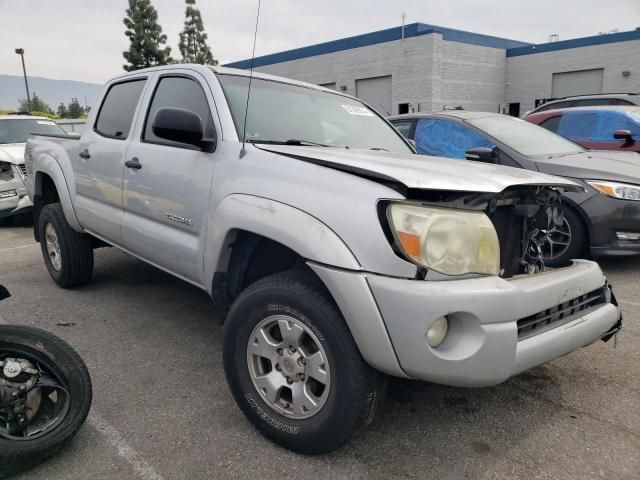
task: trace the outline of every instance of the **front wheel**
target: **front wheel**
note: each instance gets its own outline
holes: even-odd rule
[[[61,449],[78,431],[87,417],[92,401],[92,390],[90,377],[84,362],[68,344],[47,332],[32,327],[14,326],[0,326],[0,478],[32,467]]]
[[[370,367],[364,362],[339,310],[322,284],[309,271],[295,270],[276,274],[258,281],[241,293],[232,306],[226,320],[224,338],[224,363],[227,379],[235,399],[244,414],[263,435],[285,448],[304,454],[319,454],[339,448],[371,421],[381,401],[386,385],[386,377]]]

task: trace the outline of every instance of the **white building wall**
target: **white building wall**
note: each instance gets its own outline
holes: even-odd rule
[[[347,86],[346,93],[355,95],[355,81],[359,79],[392,75],[392,94],[393,114],[398,113],[398,103],[418,104],[421,111],[441,110],[443,106],[462,106],[467,109],[498,111],[498,105],[504,102],[505,62],[505,51],[501,49],[444,41],[440,33],[407,38],[404,42],[404,55],[402,41],[394,41],[260,67],[255,70],[317,84],[326,84],[335,82],[338,89],[342,86]]]
[[[552,94],[552,73],[604,68],[602,92],[640,92],[640,40],[629,41],[589,46],[506,58],[506,101],[513,103],[520,103],[520,113],[533,109],[536,98],[550,98]],[[624,69],[630,71],[630,75],[625,77],[621,74]]]
[[[439,91],[439,95],[435,95],[433,101],[433,110],[440,110],[445,106],[452,107],[461,106],[467,110],[498,112],[500,105],[504,103],[504,90],[506,78],[506,65],[505,50],[501,49],[447,41],[440,41],[438,56],[439,65],[436,69],[440,75],[434,78],[434,84],[439,84],[439,88],[434,87],[434,91]]]
[[[432,85],[431,81],[433,64],[434,34],[408,38],[404,42],[404,55],[402,42],[398,41],[389,42],[321,55],[259,67],[257,71],[291,78],[316,84],[336,83],[338,91],[342,85],[347,87],[345,93],[352,95],[356,93],[355,80],[360,79],[392,75],[392,95],[393,113],[397,113],[397,104],[407,102],[424,104],[427,108],[431,108]]]

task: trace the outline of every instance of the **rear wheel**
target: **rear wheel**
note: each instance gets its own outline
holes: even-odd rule
[[[339,448],[372,420],[386,388],[386,377],[368,366],[364,361],[337,307],[323,285],[309,271],[298,270],[279,273],[260,280],[241,293],[232,306],[225,325],[224,344],[224,367],[229,385],[237,403],[245,415],[263,435],[280,445],[296,452],[308,454],[324,453]]]
[[[39,235],[42,252],[47,269],[54,281],[63,288],[70,288],[88,283],[91,279],[93,268],[93,250],[90,237],[85,234],[79,233],[72,229],[66,220],[60,203],[46,204],[41,210],[38,220]]]
[[[570,260],[576,258],[580,258],[586,250],[588,238],[586,234],[586,229],[581,218],[572,208],[565,206],[563,209],[563,220],[562,225],[553,227],[547,230],[542,230],[538,239],[541,244],[544,261],[546,265],[553,267],[558,267],[567,265]]]

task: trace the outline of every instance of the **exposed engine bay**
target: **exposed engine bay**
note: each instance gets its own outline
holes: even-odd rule
[[[497,232],[500,245],[500,274],[504,279],[521,274],[532,274],[544,271],[545,267],[543,257],[540,232],[544,232],[556,225],[561,225],[563,221],[561,201],[561,192],[556,188],[545,186],[520,186],[508,188],[499,193],[420,191],[412,190],[409,194],[411,199],[415,199],[426,205],[480,211],[485,212],[492,222]]]

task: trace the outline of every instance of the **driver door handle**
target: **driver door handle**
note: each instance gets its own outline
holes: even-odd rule
[[[85,159],[85,160],[90,158],[90,154],[88,150],[89,149],[85,149],[78,154],[80,158]]]
[[[132,159],[125,162],[125,166],[132,169],[141,169],[142,167],[141,163],[137,157],[133,157]]]

